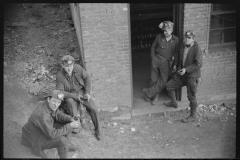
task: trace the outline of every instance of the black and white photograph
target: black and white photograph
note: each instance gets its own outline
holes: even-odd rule
[[[3,158],[39,159],[43,158],[56,159],[90,159],[94,158],[105,159],[157,159],[229,159],[240,158],[237,129],[237,55],[237,9],[240,3],[236,1],[227,3],[162,3],[126,3],[68,3],[44,2],[33,3],[29,1],[9,2],[5,1],[3,5],[3,98],[3,141],[1,154]]]

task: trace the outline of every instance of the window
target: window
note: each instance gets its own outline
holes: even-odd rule
[[[222,44],[226,44],[236,42],[236,5],[234,4],[212,4],[211,18],[210,27],[209,44],[211,45]]]

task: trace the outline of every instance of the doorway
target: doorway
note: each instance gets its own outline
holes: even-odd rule
[[[153,3],[147,4],[139,3],[130,4],[130,10],[131,32],[132,65],[133,83],[133,105],[134,109],[139,109],[152,106],[150,102],[147,102],[143,99],[144,95],[142,89],[148,87],[150,82],[151,60],[151,46],[157,34],[162,33],[162,30],[157,26],[163,21],[171,21],[175,24],[174,26],[174,30],[173,34],[179,37],[181,32],[182,24],[179,18],[179,14],[177,14],[183,10],[179,10],[180,6],[179,4],[165,4]],[[160,93],[158,103],[154,106],[158,106],[168,99],[167,93],[165,89]]]

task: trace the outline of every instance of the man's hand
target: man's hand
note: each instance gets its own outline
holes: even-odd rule
[[[78,121],[80,119],[80,115],[76,115],[78,116],[75,116],[71,118],[71,122],[76,121]]]
[[[79,94],[78,93],[77,100],[81,102],[82,100],[80,99],[84,97],[83,96]]]
[[[172,73],[175,73],[176,71],[176,65],[174,65],[172,71]]]
[[[90,94],[85,94],[83,97],[83,98],[88,100],[89,101],[91,97]]]
[[[70,126],[74,128],[77,128],[80,124],[80,122],[78,121],[74,121],[70,123]]]
[[[186,71],[186,69],[184,68],[180,70],[177,72],[179,75],[184,75]]]
[[[197,79],[197,83],[200,85],[202,82],[202,81],[201,77]]]

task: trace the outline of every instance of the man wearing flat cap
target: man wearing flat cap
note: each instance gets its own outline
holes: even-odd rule
[[[68,151],[76,151],[75,147],[70,141],[71,132],[75,128],[79,126],[79,122],[74,120],[73,117],[63,113],[61,111],[57,110],[59,106],[64,98],[64,94],[58,90],[54,90],[49,93],[47,100],[43,102],[39,103],[38,107],[34,109],[27,123],[23,126],[22,131],[22,139],[21,143],[26,146],[32,148],[32,153],[38,156],[43,158],[47,158],[47,156],[44,152],[45,149],[57,148],[59,157],[62,158],[70,158]]]
[[[196,97],[197,87],[198,85],[201,81],[201,77],[202,57],[202,53],[201,49],[198,44],[194,39],[195,35],[194,35],[193,31],[189,30],[185,32],[184,39],[184,43],[181,45],[180,54],[179,53],[180,59],[178,64],[178,62],[176,63],[177,67],[177,74],[175,74],[171,80],[166,84],[166,89],[171,100],[170,102],[164,104],[167,106],[173,107],[177,109],[178,105],[176,101],[175,94],[174,90],[175,90],[184,86],[188,87],[187,88],[187,95],[188,99],[190,102],[190,107],[191,113],[189,117],[182,119],[182,122],[186,123],[187,122],[191,122],[197,120],[197,101]]]
[[[65,113],[68,113],[73,117],[79,116],[79,111],[78,107],[80,107],[80,101],[86,107],[89,112],[93,122],[95,129],[95,135],[98,141],[99,139],[100,141],[100,128],[99,124],[98,111],[96,106],[90,95],[91,88],[91,84],[90,77],[86,71],[79,65],[74,63],[76,62],[75,61],[73,57],[69,55],[64,55],[61,60],[61,64],[62,68],[57,74],[56,81],[56,89],[61,90],[64,94],[65,95],[64,99],[64,103],[66,107],[63,107]],[[82,119],[80,115],[80,117],[80,122]]]
[[[144,88],[143,90],[144,94],[144,99],[149,102],[151,101],[151,105],[155,105],[158,100],[159,94],[165,87],[171,73],[176,71],[176,65],[173,66],[173,70],[172,67],[172,59],[177,60],[176,57],[178,53],[179,38],[172,34],[173,30],[173,23],[169,21],[165,21],[160,23],[159,27],[163,30],[164,33],[158,34],[155,39],[151,47],[151,59],[152,57],[151,76],[150,85],[148,88]]]

